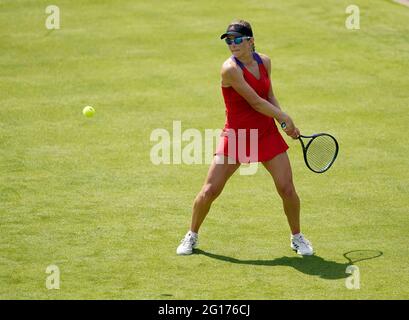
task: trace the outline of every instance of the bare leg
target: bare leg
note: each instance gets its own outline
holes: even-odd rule
[[[203,186],[201,190],[194,200],[192,218],[191,227],[191,231],[198,233],[199,229],[205,218],[210,208],[213,201],[219,196],[223,189],[227,181],[237,169],[240,165],[239,163],[233,164],[228,164],[228,158],[224,157],[224,161],[221,165],[216,163],[216,157],[222,157],[224,156],[215,156],[211,165],[209,169],[207,177]]]
[[[282,199],[284,209],[292,234],[300,233],[300,201],[295,189],[292,178],[291,166],[286,152],[285,152],[278,155],[271,160],[262,163],[269,172],[273,178],[276,187],[279,194]]]

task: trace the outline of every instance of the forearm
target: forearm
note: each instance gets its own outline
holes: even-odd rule
[[[274,95],[270,96],[269,94],[268,100],[270,103],[274,105],[281,110],[281,107],[278,101]]]
[[[276,105],[271,102],[264,99],[260,98],[257,103],[253,105],[253,108],[257,111],[269,117],[274,118],[280,123],[284,121],[285,119],[286,114]]]
[[[283,113],[284,116],[282,121],[278,120],[281,126],[284,121],[286,125],[286,130],[284,127],[284,131],[293,138],[297,138],[300,134],[300,132],[298,128],[296,128],[294,123],[290,117],[282,111],[278,101],[273,94],[269,94],[268,99],[268,101],[272,104]]]

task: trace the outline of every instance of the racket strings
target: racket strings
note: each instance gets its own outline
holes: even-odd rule
[[[329,168],[329,167],[334,161],[337,154],[337,145],[334,139],[331,136],[324,135],[316,137],[312,140],[307,149],[306,154],[307,161],[311,168],[316,171],[320,172],[324,171]]]

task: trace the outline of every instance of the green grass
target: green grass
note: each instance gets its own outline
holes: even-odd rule
[[[0,0],[0,299],[393,299],[409,299],[408,233],[409,149],[405,136],[408,125],[409,8],[387,1],[354,1],[361,8],[361,30],[353,31],[345,29],[345,10],[350,1],[175,1],[53,1],[61,9],[61,30],[48,31],[44,26],[48,1]],[[271,57],[275,92],[280,102],[304,133],[328,131],[340,139],[339,159],[327,174],[315,175],[304,166],[298,142],[288,139],[295,183],[302,202],[303,231],[313,242],[317,256],[303,259],[289,249],[289,229],[271,179],[262,167],[254,176],[233,176],[212,209],[201,230],[201,251],[190,257],[175,256],[176,246],[188,228],[192,202],[207,173],[208,165],[153,165],[150,160],[150,134],[154,128],[172,129],[172,120],[182,120],[182,128],[217,129],[224,125],[224,108],[220,87],[220,65],[230,55],[219,36],[231,20],[239,16],[253,23],[257,50]],[[345,286],[347,261],[342,254],[352,250],[378,250],[384,254],[378,258],[357,262],[361,275],[361,290],[348,290]],[[61,271],[61,290],[47,290],[45,268],[55,263]],[[85,104],[95,106],[96,116],[89,120],[80,113]]]

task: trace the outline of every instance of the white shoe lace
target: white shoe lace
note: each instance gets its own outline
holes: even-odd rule
[[[181,244],[184,246],[190,246],[188,245],[192,246],[196,240],[193,236],[190,236],[189,235],[185,236],[181,241]]]
[[[303,235],[300,235],[298,238],[298,240],[299,242],[304,244],[308,246],[311,246],[311,244],[309,240],[305,239]]]

